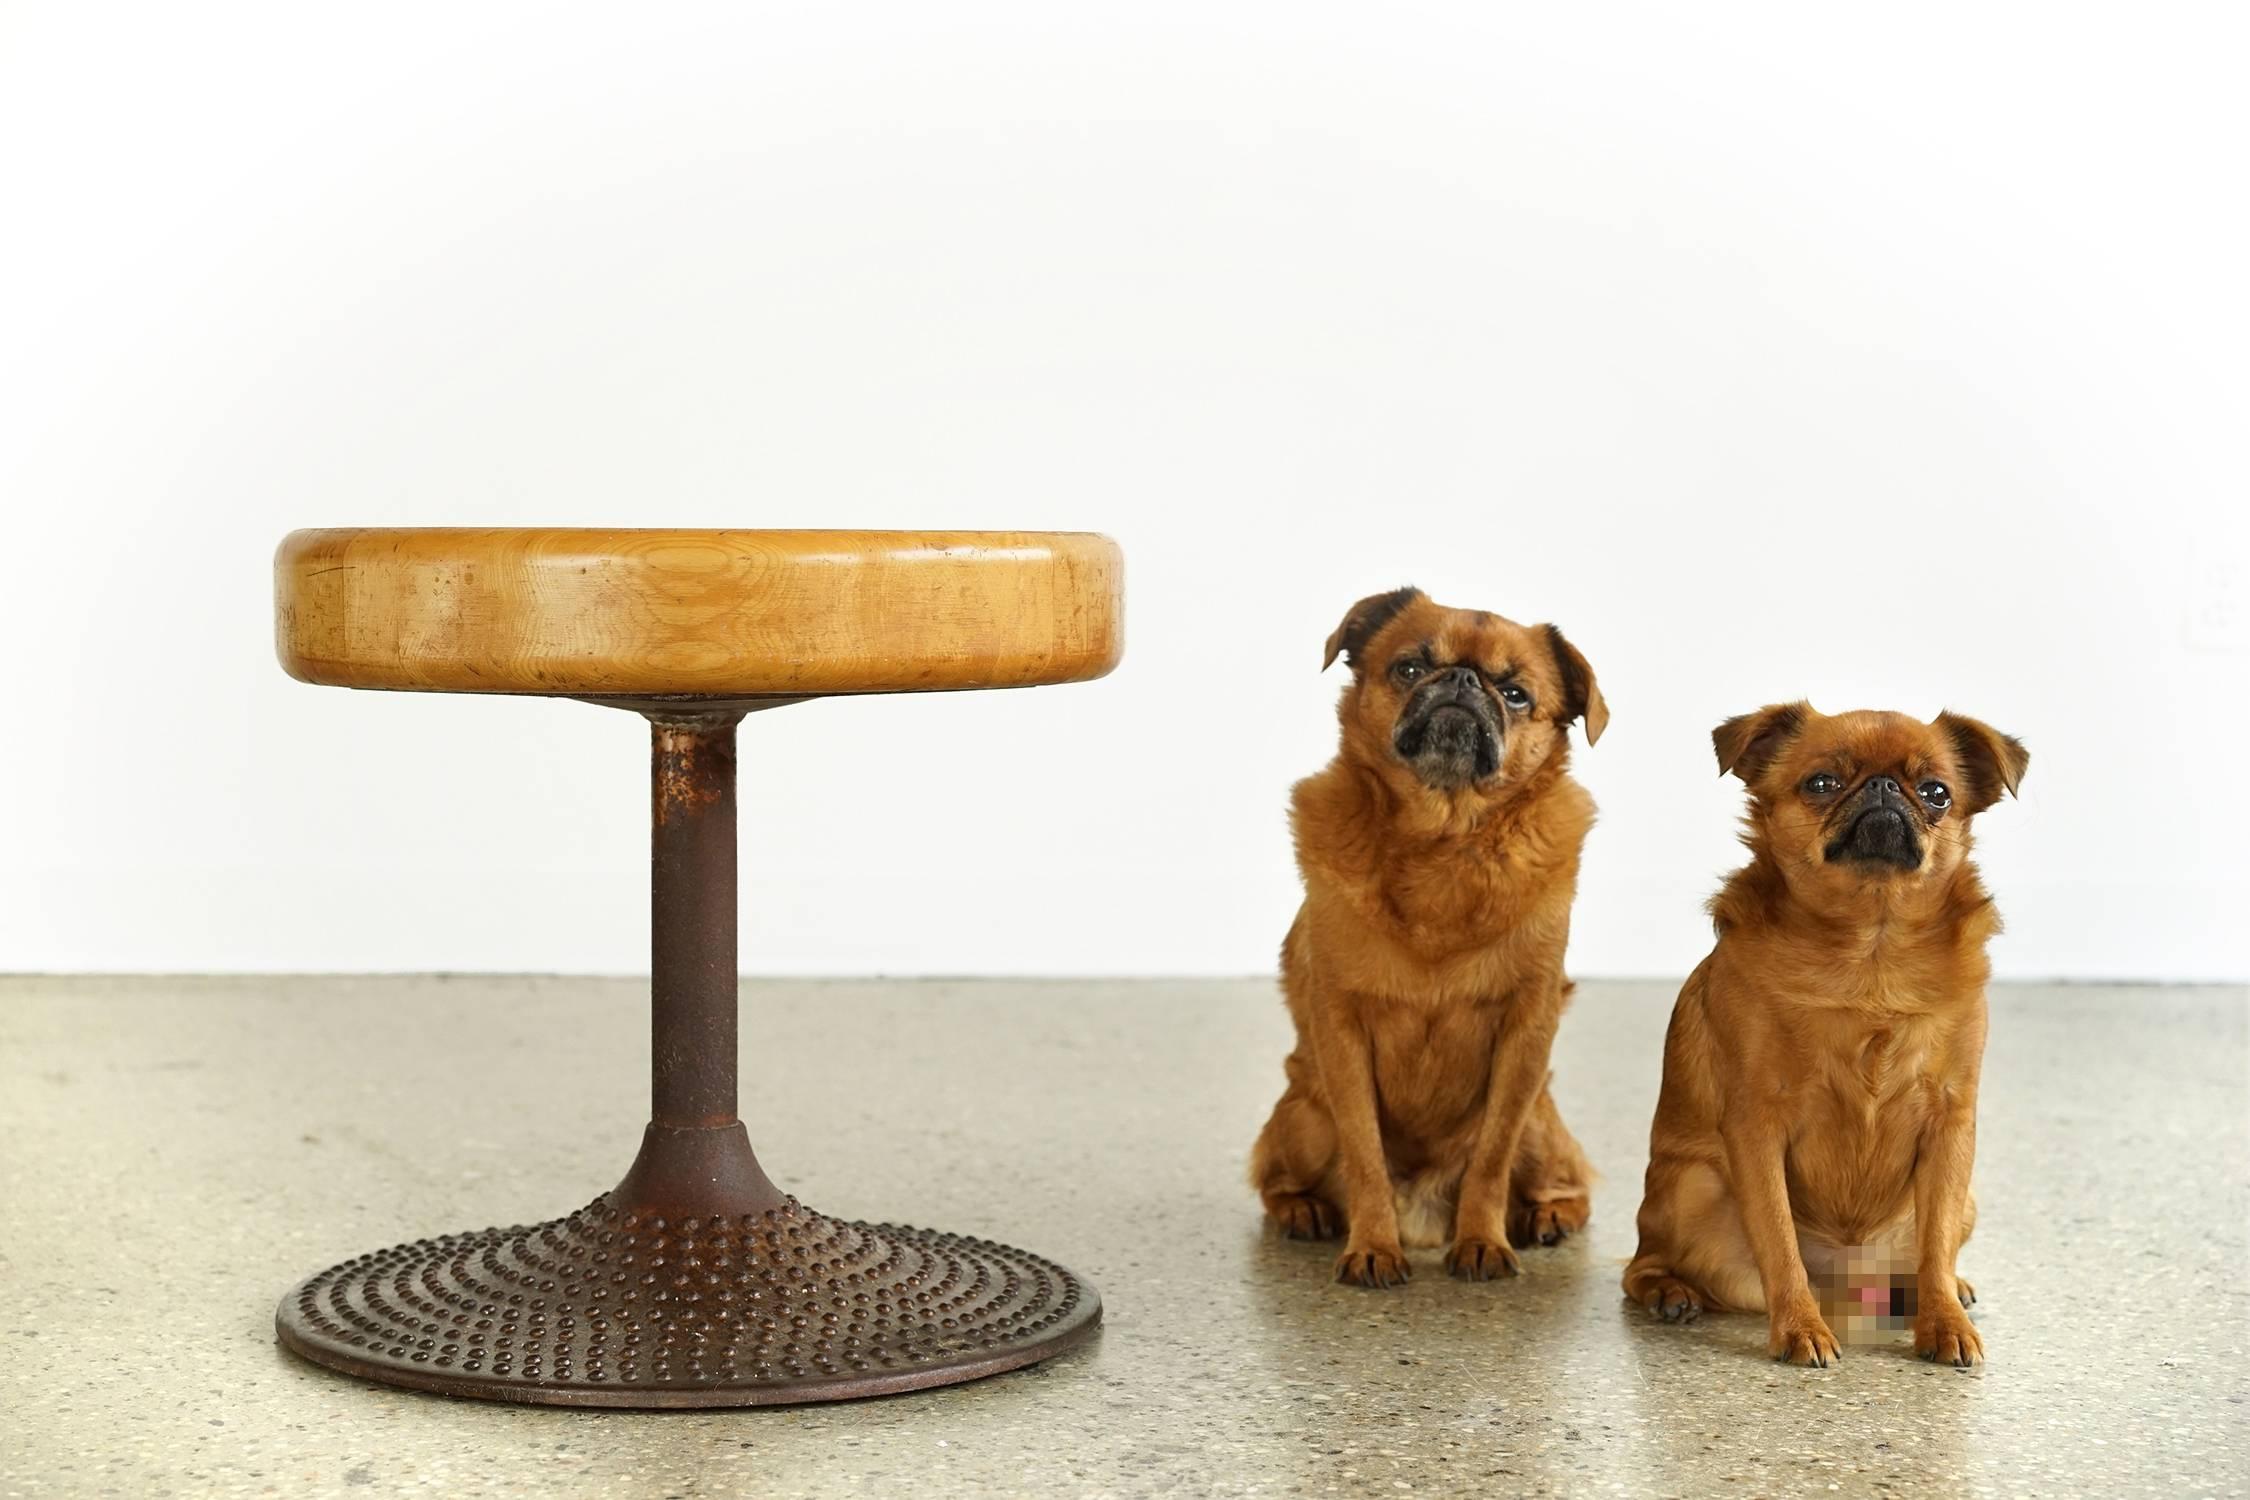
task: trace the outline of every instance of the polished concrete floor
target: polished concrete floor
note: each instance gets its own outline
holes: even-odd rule
[[[1384,1294],[1331,1285],[1328,1250],[1270,1239],[1241,1180],[1247,1146],[1278,1086],[1288,1027],[1269,983],[748,983],[744,1113],[773,1176],[818,1207],[1006,1238],[1062,1260],[1099,1284],[1108,1324],[1094,1346],[976,1385],[845,1406],[673,1414],[509,1408],[391,1391],[311,1368],[274,1345],[273,1305],[297,1277],[360,1251],[435,1232],[540,1218],[575,1207],[623,1172],[645,1116],[645,1022],[638,982],[555,978],[0,980],[0,1495],[1098,1495],[1653,1494],[2244,1495],[2250,1468],[2250,1001],[2240,989],[2003,988],[1995,992],[1977,1180],[1983,1219],[1965,1256],[1992,1362],[1976,1374],[1922,1365],[1898,1342],[1851,1349],[1839,1368],[1808,1372],[1769,1364],[1756,1320],[1658,1326],[1619,1299],[1669,994],[1657,985],[1584,984],[1558,1047],[1556,1096],[1605,1174],[1588,1235],[1528,1257],[1520,1281],[1462,1286],[1425,1257],[1411,1286]]]

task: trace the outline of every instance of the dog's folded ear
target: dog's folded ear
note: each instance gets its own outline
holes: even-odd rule
[[[1711,732],[1721,775],[1735,773],[1747,786],[1754,782],[1814,710],[1808,702],[1800,701],[1793,703],[1769,705],[1754,712],[1728,719]]]
[[[1563,635],[1558,628],[1550,624],[1545,630],[1564,687],[1564,704],[1556,722],[1562,728],[1583,717],[1586,741],[1590,745],[1596,743],[1606,728],[1610,713],[1587,659]]]
[[[1322,669],[1326,670],[1341,653],[1356,671],[1359,665],[1359,655],[1380,629],[1411,603],[1422,597],[1420,590],[1411,586],[1370,596],[1355,603],[1326,641]]]
[[[1958,785],[1953,789],[1965,815],[1973,815],[1995,804],[2003,794],[2015,795],[2028,765],[2028,751],[2021,742],[1978,720],[1946,711],[1931,722],[1953,745],[1959,766]]]

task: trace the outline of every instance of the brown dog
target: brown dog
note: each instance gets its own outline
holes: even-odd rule
[[[1340,698],[1341,744],[1334,762],[1293,789],[1292,820],[1306,898],[1283,946],[1280,969],[1298,1040],[1285,1065],[1288,1085],[1252,1151],[1251,1178],[1268,1214],[1292,1237],[1346,1237],[1337,1279],[1372,1287],[1407,1280],[1403,1244],[1450,1244],[1449,1270],[1478,1280],[1517,1272],[1516,1243],[1552,1243],[1586,1223],[1591,1172],[1547,1090],[1550,1047],[1570,990],[1561,969],[1582,842],[1595,814],[1590,797],[1567,774],[1566,726],[1582,717],[1589,744],[1600,736],[1609,715],[1586,659],[1552,627],[1525,627],[1488,613],[1445,608],[1409,588],[1358,602],[1327,641],[1324,668],[1343,652],[1354,677]]]
[[[1975,1294],[1956,1275],[1956,1256],[1976,1217],[1969,1184],[1986,1017],[1987,943],[1999,920],[1969,858],[1972,818],[2018,787],[2029,757],[2020,742],[1950,712],[1927,724],[1897,713],[1855,712],[1829,718],[1798,702],[1731,719],[1713,732],[1718,761],[1751,789],[1745,841],[1752,856],[1711,901],[1718,945],[1686,982],[1672,1016],[1639,1226],[1639,1250],[1623,1277],[1627,1296],[1668,1320],[1690,1319],[1705,1308],[1768,1311],[1770,1353],[1797,1364],[1827,1365],[1839,1352],[1808,1281],[1808,1262],[1825,1281],[1840,1256],[1913,1269],[1915,1352],[1965,1369],[1983,1358],[1982,1342],[1964,1310]]]

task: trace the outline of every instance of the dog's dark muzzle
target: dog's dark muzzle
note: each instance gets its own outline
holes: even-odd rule
[[[1923,857],[1917,817],[1900,784],[1888,776],[1871,777],[1841,812],[1841,830],[1824,849],[1827,860],[1889,865],[1909,870],[1919,868]]]
[[[1496,773],[1501,763],[1502,731],[1500,717],[1479,675],[1471,668],[1453,668],[1437,673],[1411,695],[1394,729],[1394,748],[1428,784],[1449,787],[1484,779]]]

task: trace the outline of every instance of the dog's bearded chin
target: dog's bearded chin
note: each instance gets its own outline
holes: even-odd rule
[[[1896,807],[1878,806],[1861,813],[1825,852],[1830,861],[1885,865],[1911,870],[1921,866],[1922,854],[1905,813]]]
[[[1449,753],[1473,753],[1479,734],[1479,728],[1472,713],[1465,708],[1448,705],[1439,707],[1430,716],[1424,733],[1426,742],[1433,748]]]
[[[1500,767],[1497,744],[1472,711],[1456,705],[1439,705],[1397,741],[1397,749],[1426,784],[1442,790],[1456,790],[1494,775]]]

